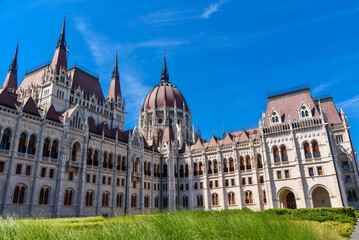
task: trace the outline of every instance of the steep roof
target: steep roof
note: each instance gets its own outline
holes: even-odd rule
[[[0,105],[2,105],[13,109],[17,109],[16,108],[15,102],[12,99],[10,95],[9,90],[7,88],[3,88],[0,93]]]
[[[312,115],[315,117],[319,116],[319,114],[310,92],[309,88],[300,89],[275,95],[268,97],[267,102],[265,122],[265,125],[269,125],[272,112],[273,108],[280,113],[283,122],[289,122],[289,114],[292,121],[299,120],[298,111],[298,107],[301,107],[302,102],[308,106],[310,106],[310,110],[312,111]]]
[[[2,87],[4,88],[7,87],[8,89],[15,90],[17,89],[17,71],[18,67],[17,62],[18,48],[19,44],[17,44],[17,45],[13,59],[9,67],[9,68],[8,72],[6,76]]]
[[[116,56],[114,68],[112,74],[112,76],[110,86],[107,97],[109,99],[114,99],[121,98],[121,91],[119,77],[118,64],[118,60],[117,53],[116,51]]]
[[[320,102],[325,114],[326,115],[328,120],[330,123],[331,124],[341,124],[342,122],[340,116],[336,107],[333,101],[333,97],[330,97],[326,98],[320,99]]]
[[[74,90],[79,88],[79,89],[83,90],[86,95],[90,95],[95,94],[96,97],[101,100],[104,100],[104,96],[102,91],[98,77],[95,76],[89,73],[77,66],[74,66],[68,70],[68,72],[73,79],[72,88]]]
[[[48,106],[47,107],[46,119],[51,120],[56,122],[61,123],[61,121],[53,105],[52,104]]]
[[[25,103],[23,108],[23,112],[24,112],[40,117],[39,110],[38,110],[36,105],[31,97],[28,97],[24,99],[24,103]]]

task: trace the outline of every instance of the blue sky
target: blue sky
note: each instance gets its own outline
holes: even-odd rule
[[[206,1],[202,0],[190,1],[142,1],[126,0],[118,1],[44,0],[28,1],[0,0],[0,27],[2,34],[0,41],[2,48],[0,62],[0,76],[5,77],[9,65],[17,42],[20,37],[19,62],[19,81],[23,78],[25,70],[49,60],[52,56],[60,30],[65,10],[67,15],[66,39],[70,48],[69,64],[76,63],[99,74],[104,94],[107,94],[116,49],[119,53],[122,93],[126,100],[128,114],[126,128],[132,128],[136,124],[139,108],[149,90],[160,80],[164,47],[166,48],[170,81],[180,89],[191,108],[193,123],[207,139],[211,137],[213,129],[219,137],[222,133],[223,124],[227,130],[256,125],[266,106],[266,93],[285,89],[309,83],[313,96],[332,94],[337,105],[342,106],[349,119],[355,146],[359,146],[359,35],[358,26],[359,20],[359,2],[354,0],[338,1],[325,0],[309,1],[248,1],[222,0]]]

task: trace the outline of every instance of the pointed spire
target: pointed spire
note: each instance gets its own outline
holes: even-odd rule
[[[121,92],[120,82],[119,80],[118,61],[118,55],[116,50],[116,55],[114,67],[112,74],[112,76],[109,91],[107,97],[109,99],[114,99],[117,101],[118,99],[122,99]]]
[[[164,51],[164,60],[163,67],[161,75],[161,81],[168,82],[169,78],[169,75],[167,71],[166,63],[166,59],[165,50]]]
[[[57,43],[57,46],[66,46],[65,33],[65,28],[66,18],[66,14],[65,14],[62,27],[59,39]]]
[[[57,44],[53,57],[51,64],[52,69],[56,69],[56,70],[58,74],[61,68],[62,68],[66,70],[67,68],[67,52],[65,36],[65,25],[66,15],[65,15],[61,31],[60,36],[57,42]]]
[[[5,79],[2,88],[6,87],[11,90],[16,90],[17,88],[17,68],[18,70],[17,60],[19,43],[18,41],[16,48],[11,64],[9,65],[9,69]]]

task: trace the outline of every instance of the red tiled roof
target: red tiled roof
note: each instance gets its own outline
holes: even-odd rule
[[[196,143],[196,144],[191,146],[192,149],[198,149],[203,148],[203,144],[202,146],[203,142],[201,139],[198,139]]]
[[[60,68],[62,68],[66,69],[67,67],[66,51],[65,46],[57,46],[54,53],[52,61],[50,66],[54,69],[56,68],[57,72],[59,72]]]
[[[228,133],[227,134],[224,139],[223,142],[223,144],[229,144],[233,143],[232,135]]]
[[[61,123],[61,121],[53,105],[51,103],[51,105],[47,107],[46,119]]]
[[[217,146],[217,139],[218,141],[217,137],[213,136],[212,137],[210,140],[208,145],[206,146],[209,147]]]
[[[22,89],[26,90],[27,89],[32,85],[39,86],[37,85],[41,85],[42,79],[43,73],[44,75],[44,70],[49,66],[47,65],[44,66],[36,70],[35,71],[25,75],[24,79],[23,79],[18,88],[17,91],[18,92]]]
[[[327,98],[325,99],[321,99],[320,102],[325,114],[326,115],[328,120],[330,123],[331,124],[341,124],[342,122],[340,116],[334,103],[332,98]]]
[[[112,77],[111,81],[110,86],[107,97],[108,98],[116,99],[117,97],[121,97],[121,91],[119,79],[115,77]]]
[[[310,106],[310,110],[312,111],[312,115],[315,117],[319,116],[319,114],[315,104],[308,88],[304,88],[306,89],[301,89],[296,91],[290,92],[276,96],[270,97],[268,98],[266,110],[265,125],[269,125],[272,112],[273,108],[280,113],[282,118],[282,122],[288,122],[290,114],[291,121],[299,120],[298,112],[298,108],[302,105],[302,101],[308,106]]]
[[[31,97],[29,97],[24,99],[25,105],[24,103],[23,112],[24,112],[40,117],[39,110],[38,110],[36,105]]]
[[[75,67],[72,68],[68,70],[68,72],[71,76],[73,78],[72,89],[74,90],[79,88],[84,91],[85,95],[90,95],[95,94],[95,96],[101,100],[104,100],[104,96],[100,85],[99,79],[96,77],[75,66]]]
[[[16,109],[15,103],[11,98],[10,94],[7,88],[3,88],[0,93],[0,105],[1,105],[11,108]]]

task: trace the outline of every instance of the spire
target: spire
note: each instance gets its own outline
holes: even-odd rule
[[[62,27],[59,39],[57,43],[57,46],[66,46],[65,33],[65,26],[66,20],[66,16],[65,14]]]
[[[121,92],[120,82],[119,80],[118,61],[118,55],[116,51],[116,55],[114,67],[112,74],[112,76],[109,91],[107,97],[109,99],[115,99],[117,102],[117,99],[122,99]]]
[[[16,48],[13,59],[10,65],[9,64],[9,69],[2,87],[7,87],[8,89],[15,90],[17,89],[17,68],[18,70],[17,60],[19,43],[18,41]]]
[[[163,67],[161,75],[161,81],[168,82],[169,78],[169,74],[168,74],[166,65],[166,61],[165,50],[164,52],[164,60]]]
[[[67,58],[66,54],[67,50],[66,48],[65,31],[66,16],[65,15],[64,19],[60,35],[59,40],[58,38],[56,49],[52,60],[51,65],[52,68],[57,70],[58,73],[61,68],[67,69]]]

